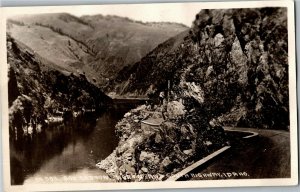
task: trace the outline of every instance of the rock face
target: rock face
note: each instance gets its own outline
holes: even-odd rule
[[[116,132],[120,139],[118,146],[112,154],[104,160],[97,164],[98,167],[105,170],[107,174],[118,181],[160,181],[179,171],[186,166],[193,162],[192,159],[194,158],[198,159],[216,150],[225,145],[226,141],[223,130],[217,127],[206,127],[199,129],[195,123],[198,122],[198,117],[193,117],[193,112],[187,112],[183,109],[183,105],[177,101],[173,101],[168,104],[168,110],[164,113],[166,118],[161,124],[143,129],[141,125],[144,121],[162,119],[164,110],[162,106],[155,106],[152,110],[149,105],[144,105],[130,111],[124,117],[116,126]]]
[[[115,88],[110,90],[122,95],[158,96],[161,91],[166,90],[169,80],[174,97],[182,97],[184,104],[186,99],[193,101],[209,114],[207,118],[212,118],[224,125],[231,125],[243,127],[253,127],[279,129],[285,129],[289,126],[288,62],[287,17],[285,8],[263,8],[257,9],[202,10],[196,17],[189,34],[183,33],[171,39],[160,45],[140,61],[130,68],[125,68],[111,84]]]
[[[13,136],[17,132],[17,136],[21,138],[24,134],[28,134],[27,128],[35,130],[39,127],[45,125],[46,116],[52,116],[58,111],[62,112],[64,109],[76,111],[82,110],[83,108],[101,110],[110,100],[110,98],[100,91],[100,89],[93,85],[86,79],[84,75],[76,76],[70,73],[65,72],[48,68],[42,60],[38,57],[27,47],[17,42],[8,35],[7,38],[8,74],[9,105],[10,135]]]
[[[284,129],[289,126],[288,75],[287,17],[285,8],[263,8],[258,9],[202,10],[197,15],[189,34],[183,33],[167,41],[159,46],[131,68],[125,68],[112,83],[113,91],[122,95],[135,95],[148,96],[154,100],[163,92],[168,96],[163,105],[150,105],[141,107],[131,111],[116,126],[120,142],[113,157],[102,161],[99,165],[108,165],[112,159],[116,162],[110,175],[120,181],[162,180],[182,169],[192,159],[198,159],[225,145],[227,141],[222,125],[278,129]],[[163,122],[158,126],[148,129],[146,135],[142,130],[140,120],[164,118]],[[155,118],[152,114],[158,114]],[[100,166],[104,168],[109,166]]]

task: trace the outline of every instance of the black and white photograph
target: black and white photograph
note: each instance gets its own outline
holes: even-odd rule
[[[28,191],[125,189],[186,188],[222,186],[263,186],[296,185],[298,181],[296,79],[294,15],[293,1],[259,1],[238,3],[195,3],[125,4],[4,8],[2,21],[5,33],[1,34],[1,95],[3,152],[5,187],[7,191],[23,190]]]

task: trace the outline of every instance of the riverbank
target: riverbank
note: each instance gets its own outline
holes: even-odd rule
[[[11,176],[13,185],[36,183],[51,183],[78,182],[113,182],[114,180],[107,175],[104,171],[98,169],[95,164],[109,156],[117,146],[118,142],[118,138],[115,134],[115,127],[117,123],[124,115],[127,111],[135,107],[136,103],[132,102],[128,104],[123,103],[118,109],[117,105],[104,111],[99,115],[88,113],[75,119],[66,123],[55,123],[47,126],[38,133],[34,134],[30,137],[21,137],[21,139],[10,141]]]
[[[8,75],[8,89],[9,117],[9,133],[10,139],[20,140],[27,136],[32,137],[32,135],[38,132],[50,122],[58,123],[72,115],[71,112],[77,112],[87,110],[94,110],[98,112],[103,111],[111,103],[111,99],[106,95],[97,87],[90,82],[84,74],[76,75],[78,74],[67,72],[58,68],[53,68],[46,63],[28,47],[8,35],[7,38],[7,53]]]

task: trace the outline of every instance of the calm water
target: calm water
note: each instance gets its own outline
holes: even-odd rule
[[[89,115],[72,123],[66,125],[62,124],[53,125],[45,128],[42,132],[32,137],[27,137],[21,140],[15,141],[11,141],[10,146],[11,172],[11,183],[16,184],[60,182],[93,182],[102,181],[100,182],[110,181],[104,172],[96,167],[95,164],[109,155],[117,146],[118,140],[114,132],[114,128],[116,124],[128,110],[138,105],[131,100],[129,104],[122,103],[115,104],[114,108],[103,113],[98,117],[94,117],[93,115]]]

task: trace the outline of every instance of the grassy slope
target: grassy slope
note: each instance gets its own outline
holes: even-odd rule
[[[64,13],[59,13],[55,14],[43,14],[32,16],[22,16],[14,17],[8,25],[8,31],[12,37],[26,45],[42,57],[59,66],[71,72],[84,71],[89,79],[95,79],[99,84],[103,85],[109,78],[113,77],[125,66],[134,64],[160,43],[177,34],[186,29],[184,25],[169,23],[148,23],[148,24],[132,21],[124,18],[113,16],[85,16],[80,18]]]

